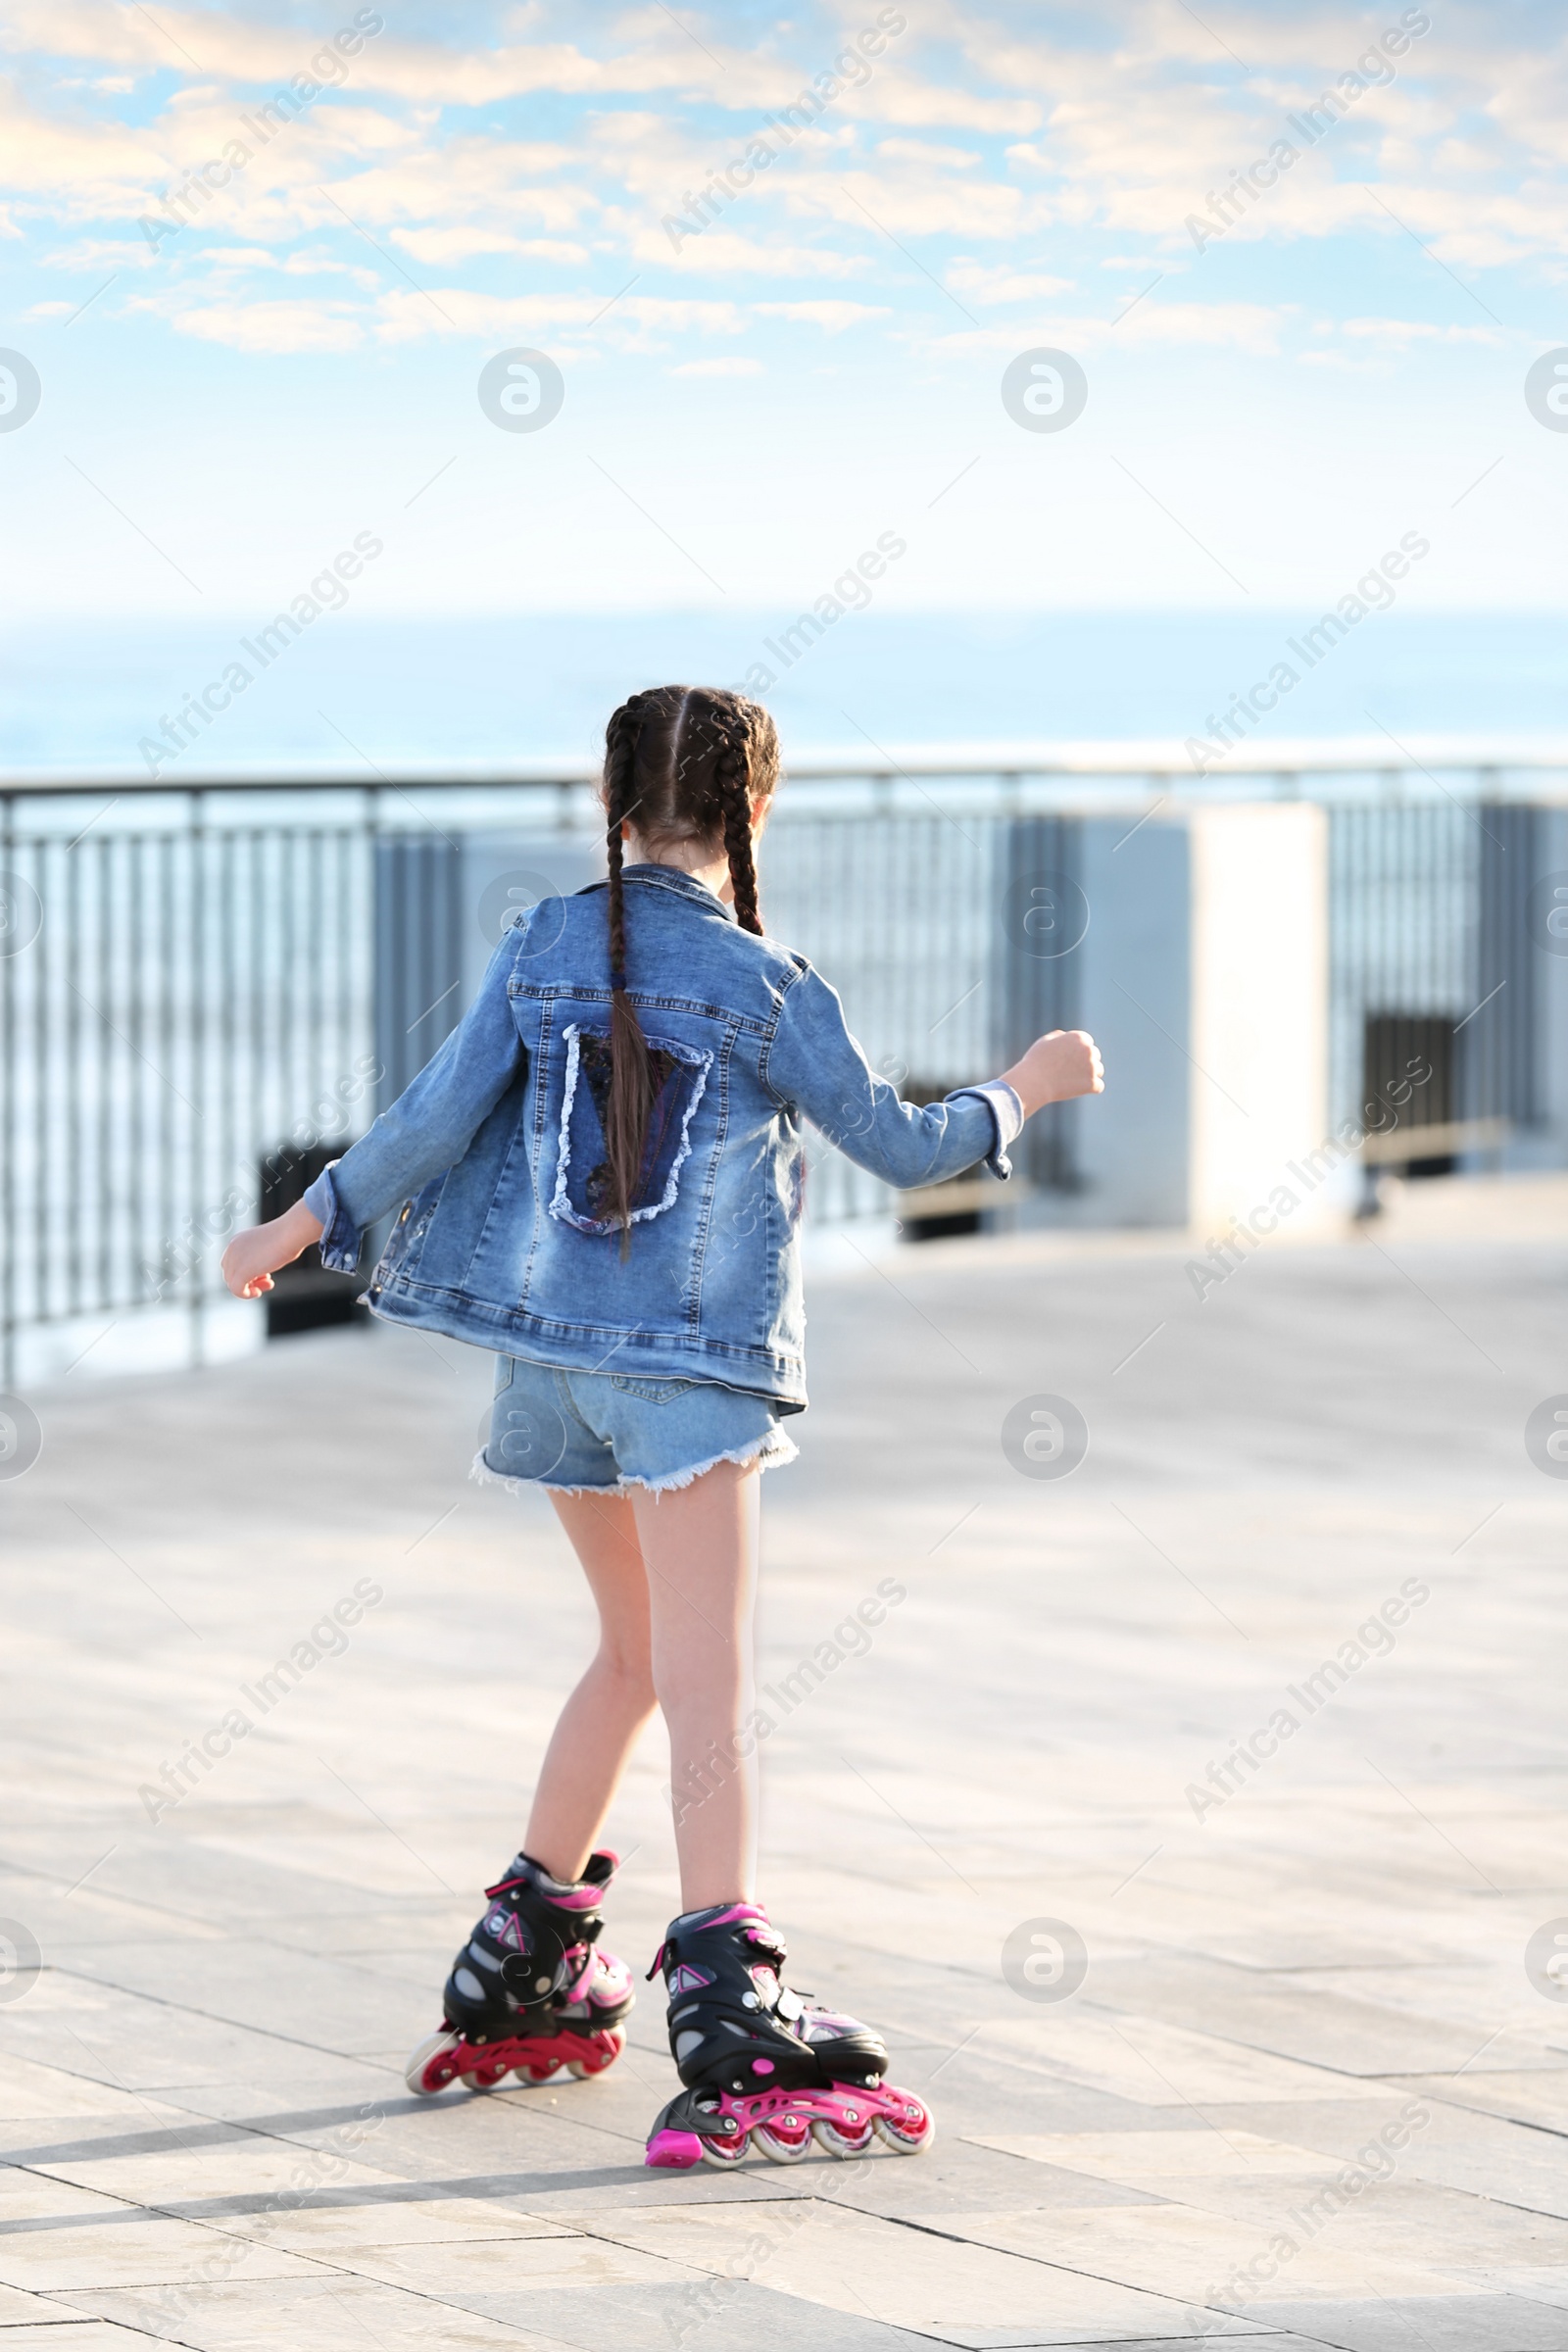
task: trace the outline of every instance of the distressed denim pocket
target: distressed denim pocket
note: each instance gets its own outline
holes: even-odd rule
[[[699,1384],[692,1380],[679,1378],[662,1380],[617,1375],[612,1377],[612,1384],[615,1390],[656,1405],[666,1403],[685,1395]]]
[[[552,1215],[583,1232],[602,1236],[619,1230],[609,1210],[610,1175],[604,1126],[610,1087],[611,1052],[608,1033],[571,1022],[562,1031],[565,1059],[555,1188],[549,1206]],[[649,1221],[675,1204],[682,1170],[691,1152],[691,1124],[705,1090],[713,1054],[669,1039],[647,1039],[654,1079],[654,1098],[630,1214],[634,1223]]]

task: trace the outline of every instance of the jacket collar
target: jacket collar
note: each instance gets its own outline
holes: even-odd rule
[[[636,882],[694,900],[731,923],[736,921],[735,911],[705,885],[679,868],[656,863],[638,863],[623,867],[623,880]]]

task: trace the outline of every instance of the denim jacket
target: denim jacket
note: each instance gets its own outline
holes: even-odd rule
[[[900,1188],[936,1184],[985,1159],[1000,1177],[1011,1173],[1004,1152],[1023,1123],[1018,1096],[998,1080],[915,1108],[873,1072],[846,1026],[839,997],[803,956],[744,930],[709,888],[675,868],[641,864],[625,869],[628,988],[652,1054],[657,1088],[626,1258],[606,1202],[602,1110],[608,1079],[610,987],[604,886],[542,902],[504,936],[467,1015],[395,1103],[308,1190],[306,1202],[322,1223],[321,1262],[336,1271],[356,1270],[365,1228],[404,1203],[366,1297],[376,1315],[564,1369],[711,1381],[768,1395],[786,1411],[806,1404],[800,1231],[806,1176],[803,1117],[870,1173]]]

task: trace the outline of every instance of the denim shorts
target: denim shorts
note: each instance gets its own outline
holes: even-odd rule
[[[762,1470],[796,1459],[798,1448],[779,1425],[773,1401],[764,1396],[703,1380],[575,1372],[503,1355],[499,1360],[488,1437],[474,1461],[471,1475],[480,1483],[530,1484],[556,1493],[621,1492],[634,1488],[655,1493],[682,1488],[720,1462],[756,1462]]]

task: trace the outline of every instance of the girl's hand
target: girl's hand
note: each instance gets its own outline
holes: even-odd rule
[[[1103,1091],[1103,1065],[1092,1036],[1080,1030],[1057,1031],[1040,1037],[1002,1077],[1018,1094],[1026,1118],[1049,1103]]]
[[[323,1226],[301,1200],[275,1220],[238,1233],[225,1251],[221,1269],[225,1285],[234,1296],[250,1300],[273,1289],[272,1272],[298,1258],[305,1249],[319,1239]]]

